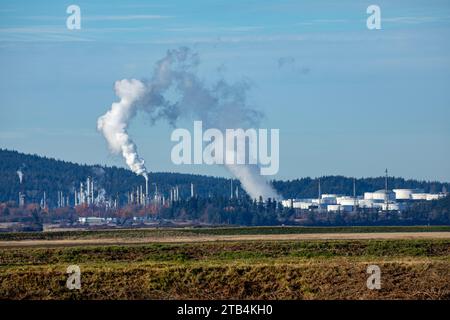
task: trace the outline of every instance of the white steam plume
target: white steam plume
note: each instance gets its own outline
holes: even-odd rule
[[[18,175],[20,184],[22,184],[24,174],[23,173],[21,170],[22,169],[20,169],[16,171],[17,175]]]
[[[258,125],[262,117],[260,112],[249,107],[246,100],[246,94],[249,88],[249,84],[245,82],[229,84],[224,80],[220,80],[210,87],[206,86],[196,74],[195,69],[199,62],[198,55],[192,52],[187,48],[180,48],[175,50],[169,50],[166,56],[157,62],[152,77],[149,81],[125,80],[116,82],[116,93],[121,100],[113,104],[110,110],[98,120],[98,128],[105,136],[113,152],[117,153],[121,151],[131,169],[138,174],[146,173],[143,161],[138,157],[135,146],[126,131],[130,120],[135,116],[137,108],[149,114],[153,122],[163,119],[175,126],[178,119],[183,118],[202,120],[204,126],[208,128],[217,128],[222,130],[234,128],[246,128]],[[240,180],[243,187],[253,199],[258,197],[278,199],[281,198],[272,187],[259,173],[256,166],[240,165],[226,165],[227,169]],[[174,103],[166,97],[175,92],[178,98]]]
[[[142,175],[147,181],[147,171],[144,164],[144,160],[139,157],[137,151],[137,147],[129,136],[127,130],[129,122],[136,114],[137,102],[145,95],[145,86],[141,81],[134,79],[129,80],[125,79],[115,83],[115,92],[121,101],[113,103],[110,110],[98,119],[97,124],[97,128],[104,136],[107,141],[111,151],[117,154],[121,153],[131,170],[138,175]]]

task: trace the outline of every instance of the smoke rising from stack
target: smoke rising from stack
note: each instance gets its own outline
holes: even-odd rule
[[[97,124],[97,128],[104,136],[108,143],[110,149],[113,153],[117,154],[121,153],[130,169],[138,175],[142,175],[147,180],[148,178],[143,159],[139,157],[135,143],[129,136],[127,131],[129,122],[136,114],[138,101],[143,98],[146,88],[144,84],[138,80],[133,79],[129,80],[125,79],[115,83],[115,92],[121,101],[113,103],[110,110],[98,119]]]
[[[24,174],[23,173],[21,170],[22,169],[20,169],[16,171],[17,175],[18,175],[20,184],[22,184]]]
[[[201,120],[206,128],[217,128],[223,131],[228,128],[242,128],[257,127],[263,117],[262,113],[248,106],[246,96],[250,87],[247,82],[239,82],[231,84],[221,79],[208,88],[195,72],[199,62],[198,55],[185,47],[167,51],[167,55],[156,63],[152,77],[147,81],[141,81],[134,79],[117,81],[115,85],[115,92],[121,101],[113,103],[110,110],[98,119],[98,130],[104,134],[112,152],[122,154],[131,170],[146,177],[147,173],[143,160],[138,156],[136,146],[127,133],[129,123],[139,110],[146,112],[150,117],[153,123],[159,120],[165,120],[174,127],[180,118]],[[263,177],[259,175],[256,166],[244,165],[226,165],[227,169],[240,180],[245,191],[253,198],[281,198]],[[171,93],[175,92],[177,96],[175,103],[170,100]]]

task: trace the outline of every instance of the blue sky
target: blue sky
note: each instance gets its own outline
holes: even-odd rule
[[[8,1],[0,0],[0,147],[49,156],[70,161],[125,166],[121,158],[109,154],[104,138],[96,130],[96,121],[116,99],[113,90],[114,81],[125,78],[150,78],[154,63],[169,49],[187,46],[198,52],[201,61],[199,72],[206,82],[223,77],[230,81],[246,79],[252,83],[248,101],[266,113],[261,127],[280,129],[280,172],[275,178],[285,179],[332,174],[362,177],[382,175],[385,167],[389,168],[392,175],[420,179],[450,181],[450,5],[448,1],[423,0],[419,1],[200,1]],[[152,127],[144,115],[138,115],[129,130],[151,171],[176,171],[228,176],[224,168],[208,166],[174,166],[170,159],[172,128],[163,123]],[[381,6],[382,30],[366,29],[366,9],[371,3]],[[81,7],[81,30],[66,30],[66,9],[71,3]],[[280,67],[280,60],[289,61]]]

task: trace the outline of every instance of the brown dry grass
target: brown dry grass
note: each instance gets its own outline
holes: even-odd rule
[[[386,239],[394,240],[405,239],[450,239],[450,232],[379,232],[375,233],[323,233],[301,234],[277,234],[255,235],[199,235],[185,236],[163,237],[125,238],[73,239],[55,240],[31,240],[9,241],[0,241],[0,248],[22,247],[26,247],[83,246],[114,245],[125,244],[164,243],[181,243],[204,242],[231,241],[253,241],[270,240],[274,241],[295,240],[363,240]]]
[[[107,239],[68,240],[43,240],[29,241],[35,245],[19,247],[11,246],[0,248],[0,299],[450,299],[450,241],[445,232],[440,239],[440,233],[435,232],[430,235],[426,233],[409,234],[314,234],[203,236],[190,237],[183,243],[179,243],[183,238],[166,239],[156,238],[155,243],[147,243],[146,237],[138,246],[118,238],[110,243],[101,242]],[[66,269],[69,264],[80,265],[82,287],[81,291],[69,291],[65,285],[67,278]],[[381,267],[382,290],[369,290],[366,286],[367,275],[366,270],[371,263]],[[336,237],[340,240],[322,240]],[[49,246],[50,241],[55,247]]]
[[[349,261],[330,262],[312,261],[295,264],[263,264],[247,265],[243,264],[213,265],[150,266],[140,265],[114,268],[102,267],[82,267],[82,289],[78,291],[70,291],[65,286],[66,277],[63,266],[52,268],[43,268],[15,271],[1,274],[0,297],[8,299],[450,299],[450,272],[447,263],[439,262],[404,263],[398,262],[377,262],[382,271],[382,290],[369,290],[366,286],[366,263],[357,263]]]

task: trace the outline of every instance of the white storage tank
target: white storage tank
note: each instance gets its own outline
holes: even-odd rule
[[[412,194],[417,193],[423,193],[423,190],[421,189],[394,189],[395,196],[397,200],[411,200],[412,198]]]
[[[369,200],[366,199],[362,200],[358,200],[358,205],[363,208],[372,208],[373,206],[373,200]]]
[[[410,200],[411,198],[411,196],[414,191],[413,189],[394,189],[395,196],[397,200]]]
[[[350,197],[341,197],[337,199],[337,203],[341,205],[348,205],[353,206],[355,203],[356,202],[354,198]]]
[[[289,200],[282,200],[282,205],[283,207],[287,207],[290,208],[291,206],[291,201],[294,201],[291,199],[287,199]]]
[[[321,203],[326,204],[336,204],[336,195],[328,194],[323,194],[321,197]]]
[[[373,192],[365,192],[364,195],[364,199],[367,200],[373,200]]]
[[[384,203],[382,203],[382,210],[389,211],[399,211],[400,209],[400,207],[398,203],[388,203],[387,205]]]
[[[338,196],[335,194],[322,194],[321,197],[322,199],[329,198],[335,198]]]
[[[341,210],[340,205],[335,204],[331,204],[327,206],[327,211],[332,212],[339,212]]]
[[[387,200],[395,200],[395,193],[391,191],[388,190],[386,195],[386,191],[384,190],[379,190],[373,193],[373,200],[383,200],[383,202],[386,198],[387,195]]]
[[[415,200],[427,200],[427,195],[429,194],[425,193],[413,193],[412,195],[412,199]]]
[[[294,202],[293,207],[299,209],[305,210],[309,209],[311,205],[314,205],[310,202],[309,202],[297,201],[299,202]]]
[[[438,200],[442,198],[441,194],[427,194],[426,199],[427,201]]]

